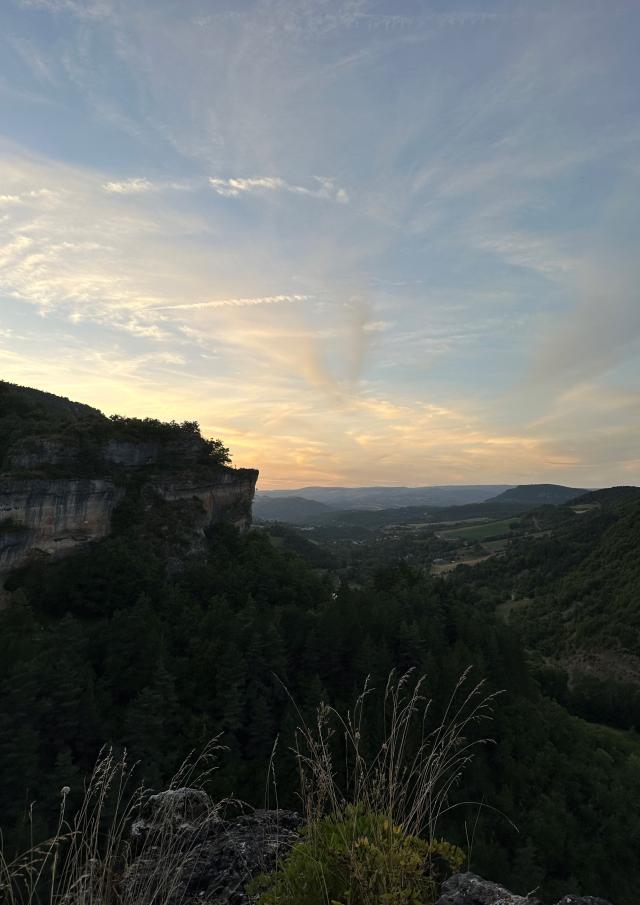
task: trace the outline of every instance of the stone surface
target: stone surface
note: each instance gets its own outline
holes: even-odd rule
[[[123,440],[109,440],[102,449],[102,454],[106,463],[127,468],[137,468],[158,465],[175,465],[183,467],[196,464],[203,456],[203,440],[197,436],[187,436],[169,440],[140,442]]]
[[[3,476],[0,480],[0,575],[25,564],[31,558],[38,555],[61,555],[85,543],[102,538],[109,532],[113,510],[124,494],[124,489],[107,480],[73,480],[17,479]]]
[[[199,437],[186,435],[170,439],[132,440],[110,439],[90,449],[98,468],[106,469],[110,466],[128,469],[135,469],[157,466],[187,467],[203,461],[206,456],[206,443]],[[82,444],[82,437],[78,434],[74,436],[42,437],[25,437],[14,442],[6,456],[4,470],[9,472],[38,471],[54,468],[70,471],[81,464],[86,451]]]
[[[147,896],[159,882],[158,865],[162,857],[171,883],[168,895],[164,878],[163,901],[170,905],[246,905],[255,900],[246,892],[246,885],[259,874],[274,869],[278,857],[284,856],[298,837],[301,820],[294,812],[258,810],[228,820],[222,819],[205,794],[187,789],[151,796],[147,813],[132,826],[133,845],[140,851],[122,880],[129,898],[135,900],[139,889]]]
[[[542,905],[537,899],[515,895],[497,884],[487,881],[472,873],[467,872],[455,875],[447,880],[442,886],[441,895],[437,901],[436,905]]]
[[[472,873],[461,873],[450,878],[443,884],[440,897],[435,905],[541,905],[538,899],[531,896],[522,896],[514,894],[498,884],[486,880]],[[567,895],[561,899],[558,905],[612,905],[605,900],[589,896]]]
[[[14,442],[6,458],[4,469],[8,471],[30,471],[37,470],[43,467],[70,468],[78,464],[79,456],[79,448],[75,445],[69,443],[66,439],[53,437],[49,438],[40,438],[26,437]]]
[[[172,476],[154,481],[153,486],[162,498],[169,501],[197,498],[203,506],[202,527],[206,528],[221,522],[227,522],[244,531],[251,525],[251,510],[258,474],[256,469],[226,469],[211,477],[193,475],[188,473],[178,476]]]
[[[212,819],[218,819],[218,812],[207,793],[201,790],[184,787],[168,790],[152,795],[148,798],[144,812],[132,825],[131,833],[134,838],[144,838],[154,833],[166,832],[196,831],[203,822]]]
[[[110,533],[113,511],[125,494],[125,486],[110,479],[57,479],[14,477],[9,474],[0,477],[0,582],[6,574],[38,556],[61,556],[86,543],[104,538]],[[189,471],[149,474],[146,487],[151,497],[158,496],[167,501],[195,500],[198,504],[193,515],[193,540],[203,542],[207,529],[217,523],[228,522],[243,531],[251,525],[251,510],[258,470],[209,467],[202,465]]]
[[[588,896],[567,895],[559,901],[558,905],[611,905],[611,903],[601,898]]]

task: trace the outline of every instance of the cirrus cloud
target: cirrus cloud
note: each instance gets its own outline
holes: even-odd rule
[[[316,198],[335,201],[343,204],[349,202],[349,196],[345,189],[337,186],[332,178],[315,176],[311,187],[293,184],[278,176],[264,176],[262,177],[234,177],[225,179],[217,177],[209,177],[209,184],[217,194],[226,197],[238,197],[244,194],[254,194],[274,192],[282,192]]]

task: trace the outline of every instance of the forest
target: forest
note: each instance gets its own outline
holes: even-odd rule
[[[483,802],[451,811],[446,836],[465,846],[465,823],[477,821],[472,854],[473,868],[522,892],[541,885],[549,897],[580,888],[631,905],[639,882],[637,857],[640,817],[627,803],[640,793],[640,747],[634,735],[583,722],[547,696],[528,668],[524,650],[515,632],[495,617],[492,605],[474,588],[422,575],[402,562],[384,564],[362,589],[334,588],[326,577],[319,577],[298,555],[276,548],[264,531],[242,536],[223,526],[212,535],[207,556],[168,578],[163,545],[136,520],[126,519],[113,536],[60,562],[34,566],[12,578],[13,604],[0,614],[0,770],[3,778],[0,805],[5,843],[20,847],[28,805],[33,801],[37,832],[44,836],[57,816],[59,789],[67,784],[75,797],[103,744],[128,748],[147,784],[160,789],[183,757],[219,734],[227,749],[210,791],[217,796],[233,793],[257,805],[264,800],[268,763],[276,735],[280,736],[277,764],[281,790],[294,787],[286,780],[294,765],[287,753],[298,719],[292,700],[308,715],[320,699],[348,708],[368,675],[379,690],[391,668],[425,674],[436,720],[461,673],[470,665],[491,691],[501,691],[488,732],[496,742],[483,747],[453,795],[460,802]]]

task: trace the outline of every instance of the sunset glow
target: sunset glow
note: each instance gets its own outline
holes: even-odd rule
[[[640,482],[640,313],[639,282],[640,166],[638,2],[399,2],[299,0],[241,3],[198,0],[5,0],[0,15],[0,376],[122,414],[199,420],[204,434],[223,438],[237,466],[259,466],[261,489],[320,484],[428,484],[550,481],[583,487]]]

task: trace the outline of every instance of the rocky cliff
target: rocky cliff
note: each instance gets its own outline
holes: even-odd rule
[[[5,475],[0,478],[0,576],[25,563],[32,556],[62,555],[81,544],[104,537],[109,533],[114,508],[124,495],[124,488],[116,486],[111,480],[70,480],[20,479]]]
[[[0,387],[0,587],[7,573],[38,557],[61,556],[88,542],[99,540],[110,533],[116,508],[128,499],[144,510],[151,510],[159,500],[183,508],[185,501],[190,501],[189,515],[194,551],[210,526],[224,521],[246,531],[251,522],[251,509],[258,473],[255,469],[235,469],[227,466],[228,454],[219,442],[202,439],[197,423],[164,423],[153,420],[107,418],[96,410],[32,390],[3,383]]]
[[[10,571],[24,565],[35,557],[61,556],[88,542],[99,540],[109,534],[114,510],[127,494],[127,486],[110,479],[54,479],[13,477],[6,474],[0,477],[0,581]],[[196,502],[193,519],[194,539],[202,537],[208,528],[217,523],[226,522],[244,531],[251,524],[251,506],[259,471],[251,469],[234,469],[217,467],[208,472],[204,468],[167,475],[161,473],[145,476],[144,487],[146,501],[156,496],[168,502],[187,500]]]

